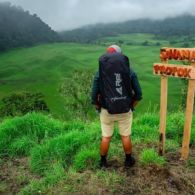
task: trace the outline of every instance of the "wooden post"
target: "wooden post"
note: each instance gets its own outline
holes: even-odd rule
[[[192,118],[193,112],[194,100],[195,84],[195,80],[189,80],[188,85],[187,101],[186,106],[185,122],[184,129],[183,138],[181,154],[181,160],[187,160],[189,155],[189,153],[190,138],[191,130]],[[195,67],[195,62],[194,62],[190,64]]]
[[[167,88],[168,78],[165,76],[161,76],[161,90],[160,107],[160,129],[159,146],[159,155],[164,155],[165,149],[166,130],[166,122],[167,106]]]
[[[161,88],[160,105],[160,128],[159,145],[159,155],[164,155],[165,149],[166,132],[166,123],[167,107],[167,92],[168,80],[167,76],[163,76],[162,74],[161,79]],[[168,60],[162,60],[162,63],[167,64],[168,64]]]

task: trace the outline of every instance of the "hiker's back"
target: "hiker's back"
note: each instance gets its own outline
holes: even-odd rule
[[[102,98],[102,105],[107,109],[109,113],[114,114],[125,113],[130,111],[131,105],[132,91],[131,86],[130,73],[129,62],[128,58],[120,53],[107,53],[100,57],[99,62],[100,85],[100,91]]]

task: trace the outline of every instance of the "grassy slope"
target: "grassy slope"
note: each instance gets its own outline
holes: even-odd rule
[[[59,86],[62,82],[64,77],[70,76],[73,71],[81,68],[87,70],[91,69],[95,72],[98,67],[97,59],[105,50],[105,46],[99,45],[85,45],[69,43],[60,43],[56,44],[42,45],[30,48],[17,49],[9,52],[0,54],[0,98],[6,96],[14,91],[20,91],[25,90],[45,93],[46,100],[53,114],[61,118],[66,114],[63,110],[63,100],[58,91]],[[143,100],[137,111],[145,111],[150,105],[155,106],[159,104],[159,91],[160,81],[158,77],[152,75],[152,64],[155,62],[159,62],[159,49],[163,46],[169,46],[168,41],[160,40],[161,46],[143,46],[140,44],[147,40],[152,44],[157,42],[152,35],[135,34],[133,35],[123,35],[116,37],[111,37],[100,40],[100,42],[106,45],[122,40],[126,43],[130,42],[134,44],[132,45],[123,44],[122,47],[125,53],[131,60],[132,66],[137,73],[143,90],[144,102]],[[181,83],[179,79],[170,79],[169,86],[169,101],[170,109],[176,106],[180,100],[179,96]]]
[[[135,167],[129,170],[125,170],[123,164],[124,156],[120,139],[116,130],[111,143],[108,159],[111,166],[107,171],[103,171],[98,168],[99,156],[99,143],[101,138],[99,121],[97,122],[86,123],[81,121],[67,122],[65,123],[42,114],[32,113],[21,117],[17,117],[3,121],[0,127],[0,160],[1,168],[0,173],[3,179],[0,185],[0,193],[8,193],[21,192],[20,194],[74,194],[99,194],[97,190],[103,190],[107,194],[167,194],[172,191],[183,194],[191,194],[195,188],[194,183],[195,175],[193,171],[195,164],[194,154],[195,150],[195,118],[193,118],[192,135],[190,153],[190,160],[185,163],[179,161],[179,150],[181,142],[183,127],[183,114],[179,113],[171,114],[167,122],[167,134],[166,153],[165,158],[159,157],[156,152],[158,145],[158,133],[159,117],[154,113],[146,113],[135,119],[133,125],[133,132],[132,136],[133,144],[133,154],[137,161]],[[161,177],[162,186],[158,184]]]
[[[98,55],[100,55],[102,51],[100,47],[93,47],[88,45],[68,44],[63,43],[59,44],[42,45],[35,47],[23,49],[19,49],[8,52],[0,55],[0,98],[5,96],[14,91],[28,90],[29,91],[39,91],[45,94],[47,103],[49,104],[49,106],[54,114],[63,115],[63,106],[62,108],[63,101],[58,92],[59,86],[62,82],[64,77],[70,76],[73,71],[79,68],[83,68],[87,69],[92,68],[96,66],[96,59]]]

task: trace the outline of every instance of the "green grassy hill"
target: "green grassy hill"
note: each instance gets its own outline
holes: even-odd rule
[[[78,120],[64,122],[54,119],[50,116],[46,116],[38,113],[30,113],[24,116],[6,120],[3,121],[0,126],[0,163],[1,167],[0,172],[0,194],[19,194],[23,195],[48,194],[99,194],[100,190],[104,194],[115,194],[119,195],[128,194],[172,194],[172,192],[179,194],[193,194],[195,190],[194,182],[195,178],[194,170],[195,168],[195,117],[193,120],[190,153],[189,160],[185,162],[179,161],[184,119],[184,114],[179,112],[169,115],[167,123],[166,153],[164,157],[158,156],[158,140],[159,118],[156,113],[146,113],[136,118],[133,122],[132,140],[133,142],[133,154],[136,158],[136,162],[135,166],[129,169],[124,169],[124,154],[117,128],[112,139],[108,157],[109,168],[106,170],[99,169],[99,145],[101,137],[100,125],[99,121],[90,122],[86,123]],[[161,184],[159,184],[159,178],[161,178]]]
[[[61,43],[41,45],[29,48],[16,49],[5,53],[0,53],[0,99],[16,91],[23,91],[42,92],[45,96],[45,98],[53,115],[60,118],[66,118],[66,114],[64,111],[64,100],[59,93],[59,88],[65,77],[70,77],[75,70],[81,69],[87,71],[91,70],[95,72],[98,68],[98,59],[100,55],[104,53],[106,46],[112,43],[120,43],[124,52],[131,60],[132,67],[138,75],[143,91],[143,100],[137,109],[137,113],[145,111],[154,107],[158,107],[159,101],[160,81],[159,77],[153,76],[152,69],[153,62],[159,62],[159,48],[165,46],[169,46],[169,42],[166,40],[156,40],[153,35],[139,34],[133,34],[131,35],[124,35],[113,37],[104,38],[97,41],[97,44],[92,45],[88,44]],[[182,83],[179,79],[169,79],[169,97],[168,101],[170,110],[177,109],[181,98],[180,96]],[[174,45],[181,47],[184,41],[185,37],[180,38],[180,42]],[[147,46],[143,45],[147,41]]]

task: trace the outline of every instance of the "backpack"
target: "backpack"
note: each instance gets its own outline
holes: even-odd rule
[[[129,112],[129,111],[131,107],[132,91],[130,75],[129,58],[119,53],[107,53],[100,57],[99,62],[100,90],[102,105],[105,105],[105,107],[111,115],[112,114],[116,114],[125,113]]]

